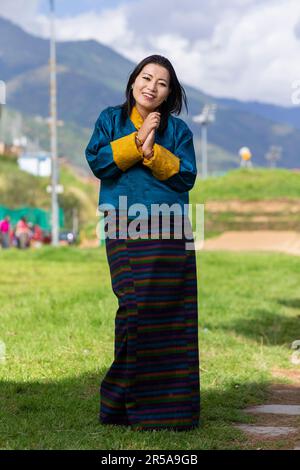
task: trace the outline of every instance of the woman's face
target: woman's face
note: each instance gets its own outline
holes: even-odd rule
[[[133,96],[137,104],[149,112],[151,112],[158,108],[163,101],[166,100],[170,92],[170,77],[169,72],[166,68],[154,63],[150,63],[145,65],[133,84]]]

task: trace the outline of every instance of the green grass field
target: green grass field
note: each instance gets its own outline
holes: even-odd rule
[[[300,172],[286,169],[279,169],[261,168],[259,167],[250,169],[242,168],[238,168],[230,171],[220,177],[211,177],[204,181],[198,178],[195,185],[190,194],[190,200],[194,203],[204,203],[213,200],[253,200],[288,199],[300,199]]]
[[[233,427],[234,422],[254,422],[241,411],[246,405],[262,403],[266,397],[266,387],[275,380],[270,372],[273,367],[290,368],[291,342],[300,338],[299,310],[300,306],[300,258],[281,254],[246,254],[197,252],[199,298],[199,329],[201,372],[201,426],[195,431],[177,433],[172,431],[146,432],[140,433],[125,427],[103,426],[98,423],[99,397],[99,385],[113,358],[114,319],[117,303],[111,289],[109,273],[104,248],[82,250],[68,247],[58,248],[45,247],[35,251],[1,251],[0,295],[1,315],[0,338],[6,344],[6,364],[0,364],[0,400],[1,404],[0,449],[161,449],[246,449],[256,445],[247,443],[244,435]],[[275,447],[284,447],[284,440],[278,440]]]

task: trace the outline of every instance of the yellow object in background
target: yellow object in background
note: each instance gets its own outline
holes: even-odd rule
[[[244,161],[247,161],[251,159],[252,155],[250,149],[247,147],[243,147],[239,150],[239,154]]]

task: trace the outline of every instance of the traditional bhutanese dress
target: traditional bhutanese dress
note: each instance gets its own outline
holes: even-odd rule
[[[99,203],[108,220],[112,208],[116,208],[115,217],[117,232],[113,237],[107,228],[106,252],[110,270],[112,288],[119,301],[115,319],[114,361],[100,384],[100,422],[104,424],[130,425],[133,429],[142,430],[160,429],[181,430],[193,429],[199,424],[200,404],[197,294],[197,283],[195,250],[185,206],[188,202],[188,191],[193,187],[197,173],[192,133],[184,121],[171,115],[168,119],[168,125],[162,137],[156,132],[153,157],[146,161],[134,141],[135,134],[144,120],[134,105],[130,118],[122,119],[120,106],[106,108],[100,115],[86,150],[86,157],[92,171],[101,181]],[[128,206],[142,202],[149,210],[148,225],[143,225],[141,238],[120,237],[120,226],[128,228],[132,220],[129,214],[120,209],[120,196],[127,196]],[[169,236],[164,237],[163,212],[157,217],[150,213],[151,204],[175,204],[184,211],[175,211],[171,220]],[[180,226],[182,235],[178,239],[178,230]],[[184,230],[189,225],[189,234]]]

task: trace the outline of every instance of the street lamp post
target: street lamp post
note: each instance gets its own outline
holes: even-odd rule
[[[50,0],[50,117],[51,153],[51,209],[52,221],[51,225],[52,229],[52,245],[57,246],[59,242],[59,212],[57,188],[58,184],[58,168],[57,145],[57,98],[56,75],[56,54],[55,31],[54,0]]]
[[[6,101],[6,85],[4,81],[0,80],[0,141],[2,137],[3,139],[3,144],[4,142],[4,129],[3,118],[4,110],[3,106],[5,105]]]
[[[202,179],[206,179],[208,175],[208,165],[207,142],[207,132],[208,124],[215,121],[215,113],[217,105],[215,104],[205,104],[202,111],[199,115],[193,117],[194,122],[200,123],[201,127],[201,143],[202,165]]]

